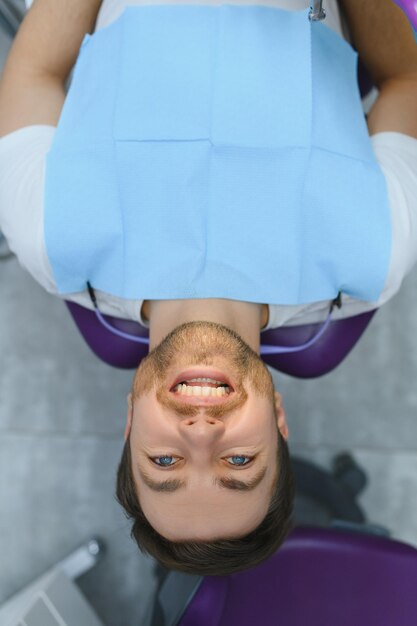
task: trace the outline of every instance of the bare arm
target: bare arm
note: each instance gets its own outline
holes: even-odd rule
[[[27,125],[38,124],[57,125],[65,98],[65,83],[76,60],[83,37],[93,29],[101,5],[103,0],[36,0],[25,17],[10,50],[0,81],[0,137]]]
[[[370,134],[387,131],[399,132],[417,138],[417,46],[410,23],[404,13],[390,0],[339,0],[340,7],[345,15],[352,35],[354,45],[380,93],[368,116],[368,126]]]

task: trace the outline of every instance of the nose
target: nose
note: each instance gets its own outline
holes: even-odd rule
[[[224,433],[225,427],[224,423],[221,419],[214,418],[199,414],[199,415],[181,420],[178,425],[182,436],[195,446],[201,445],[204,446],[218,439]]]

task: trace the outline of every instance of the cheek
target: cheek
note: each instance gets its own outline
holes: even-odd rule
[[[131,439],[137,445],[159,445],[163,435],[168,434],[170,430],[167,421],[164,417],[161,408],[155,399],[150,396],[147,396],[135,402],[134,412],[131,431]]]
[[[267,398],[273,405],[275,402],[275,391],[272,377],[265,365],[260,361],[254,362],[251,370],[250,381],[255,391],[260,395]]]
[[[128,418],[126,425],[124,433],[124,440],[126,441],[128,438],[131,432],[131,423]]]
[[[155,384],[159,381],[160,377],[158,369],[156,365],[156,360],[152,354],[146,357],[141,363],[135,375],[133,386],[134,397],[139,398],[148,393],[154,388]]]

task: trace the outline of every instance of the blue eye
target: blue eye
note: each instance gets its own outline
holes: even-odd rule
[[[227,459],[232,459],[231,463],[229,464],[239,466],[246,465],[251,462],[253,457],[249,457],[244,455],[233,455],[235,456],[227,457]]]
[[[165,456],[161,456],[152,458],[152,461],[156,464],[160,466],[165,467],[171,466],[176,464],[177,460],[173,463],[171,462],[172,460],[178,458],[176,457],[171,456],[167,455],[163,455]]]

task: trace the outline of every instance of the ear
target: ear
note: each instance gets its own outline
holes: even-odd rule
[[[286,441],[289,435],[289,432],[286,420],[286,415],[285,410],[282,403],[282,398],[280,394],[275,391],[275,406],[277,418],[277,422],[278,428],[281,434]]]
[[[128,408],[126,424],[124,436],[125,442],[129,436],[131,429],[133,413],[133,404],[132,395],[130,392],[127,397]]]

